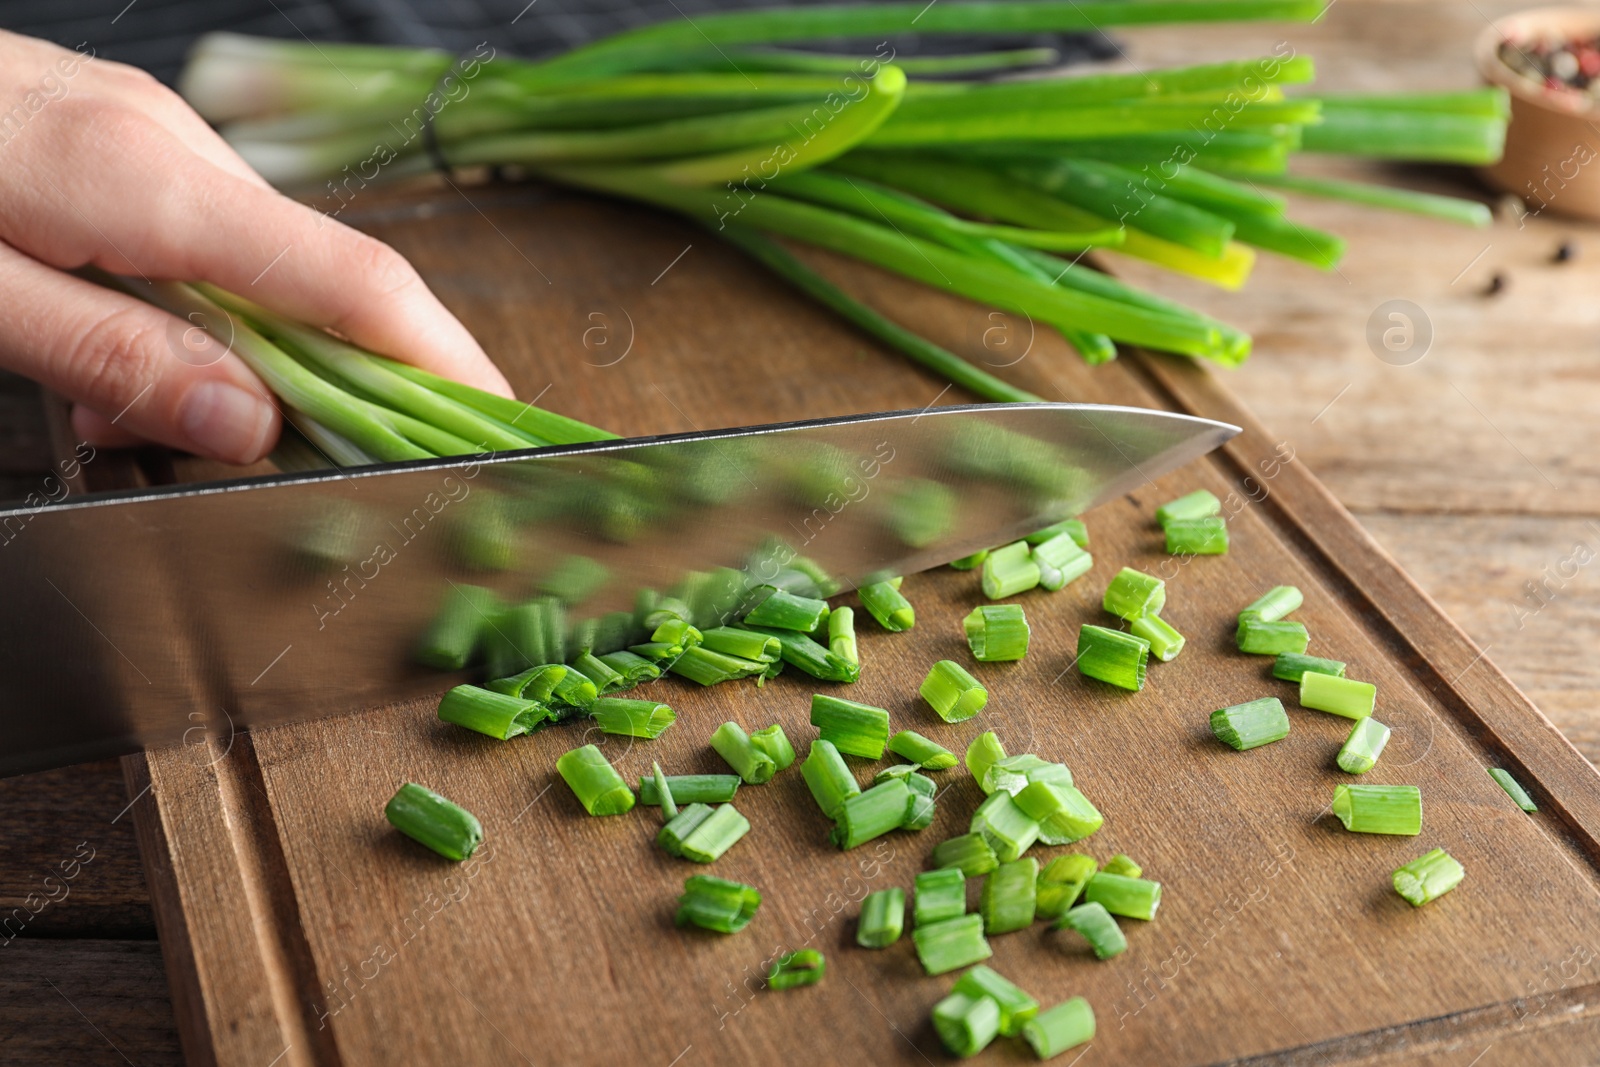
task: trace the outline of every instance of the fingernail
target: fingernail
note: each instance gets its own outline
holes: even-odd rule
[[[264,399],[239,387],[220,381],[205,381],[194,386],[183,400],[180,413],[180,427],[198,449],[216,458],[235,463],[251,463],[262,457],[272,422],[272,409]]]

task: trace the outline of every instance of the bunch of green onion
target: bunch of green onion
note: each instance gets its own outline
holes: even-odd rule
[[[895,324],[823,279],[772,238],[820,246],[1055,327],[1091,364],[1113,359],[1119,342],[1235,364],[1247,357],[1251,339],[1239,329],[1119,281],[1081,261],[1090,249],[1138,258],[1227,287],[1244,284],[1259,249],[1330,269],[1344,250],[1339,238],[1288,218],[1281,189],[1485,224],[1484,206],[1447,197],[1291,175],[1286,162],[1296,150],[1478,165],[1499,158],[1508,106],[1502,90],[1339,98],[1286,92],[1312,80],[1311,60],[1291,53],[1186,68],[1054,78],[976,79],[1050,61],[1049,49],[898,60],[887,41],[865,56],[789,50],[777,45],[840,38],[876,40],[907,31],[972,35],[1240,19],[1314,20],[1325,0],[995,0],[980,2],[843,5],[705,15],[630,31],[539,62],[501,56],[486,47],[460,58],[435,50],[270,41],[217,33],[199,42],[181,82],[186,96],[269,181],[302,189],[326,182],[325,209],[336,210],[371,181],[424,174],[440,166],[500,168],[668,208],[707,225],[852,322],[980,396],[1001,401],[1034,398]]]
[[[254,371],[281,401],[289,427],[273,457],[280,467],[297,469],[455,456],[611,439],[617,435],[544,409],[483,391],[362,350],[322,330],[299,324],[211,285],[159,282],[136,285],[107,277],[103,279],[164,308],[223,342]]]

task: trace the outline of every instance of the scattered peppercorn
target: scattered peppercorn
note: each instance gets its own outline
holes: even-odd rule
[[[1502,273],[1496,272],[1491,278],[1484,291],[1484,296],[1494,296],[1504,291],[1507,286],[1507,277]]]
[[[1569,239],[1561,242],[1553,256],[1553,262],[1560,263],[1566,263],[1575,260],[1578,255],[1578,246],[1575,241]]]
[[[1521,41],[1503,40],[1498,49],[1499,57],[1509,68],[1552,92],[1574,92],[1600,98],[1600,36],[1590,36],[1576,40],[1530,39]]]

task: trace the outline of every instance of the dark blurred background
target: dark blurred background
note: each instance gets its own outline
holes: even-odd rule
[[[99,56],[144,67],[169,84],[175,81],[188,47],[199,34],[215,30],[291,38],[367,42],[466,50],[485,40],[499,49],[531,57],[555,53],[626,28],[718,10],[779,6],[775,0],[532,0],[214,0],[0,0],[0,27],[74,47],[86,41]],[[1115,56],[1114,46],[1098,35],[1041,34],[984,39],[984,49],[1042,46],[1057,47],[1068,61]],[[948,38],[922,40],[909,36],[896,38],[897,49],[905,55],[971,51],[971,42]],[[785,0],[786,7],[809,0]]]

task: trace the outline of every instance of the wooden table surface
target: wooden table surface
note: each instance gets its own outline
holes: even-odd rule
[[[1590,568],[1569,563],[1600,552],[1600,472],[1586,445],[1595,433],[1585,416],[1600,395],[1594,286],[1600,277],[1600,233],[1549,216],[1476,230],[1304,201],[1297,215],[1349,237],[1350,253],[1335,275],[1267,259],[1243,294],[1218,294],[1164,275],[1157,286],[1252,330],[1257,357],[1226,380],[1448,611],[1591,759],[1600,759],[1600,663],[1585,655],[1600,638],[1600,594]],[[9,1063],[165,1063],[180,1059],[120,767],[109,761],[0,783],[0,923],[0,981],[10,1009],[0,1027],[0,1058]],[[1127,34],[1133,63],[1164,64],[1251,53],[1286,37],[1320,60],[1320,83],[1337,88],[1454,87],[1473,80],[1465,47],[1490,17],[1519,5],[1489,2],[1341,0],[1318,27],[1150,30]],[[0,485],[14,498],[38,487],[48,472],[46,432],[32,392],[9,383],[0,396]],[[1392,366],[1373,357],[1365,341],[1367,319],[1379,304],[1399,297],[1420,305],[1436,330],[1431,350],[1412,366]],[[1394,180],[1424,188],[1471,188],[1454,176],[1395,171]],[[1579,245],[1577,261],[1555,266],[1550,254],[1568,238]],[[1495,272],[1508,280],[1499,296],[1482,295]],[[71,881],[45,879],[77,859]],[[1544,583],[1543,606],[1527,594],[1529,582]]]

